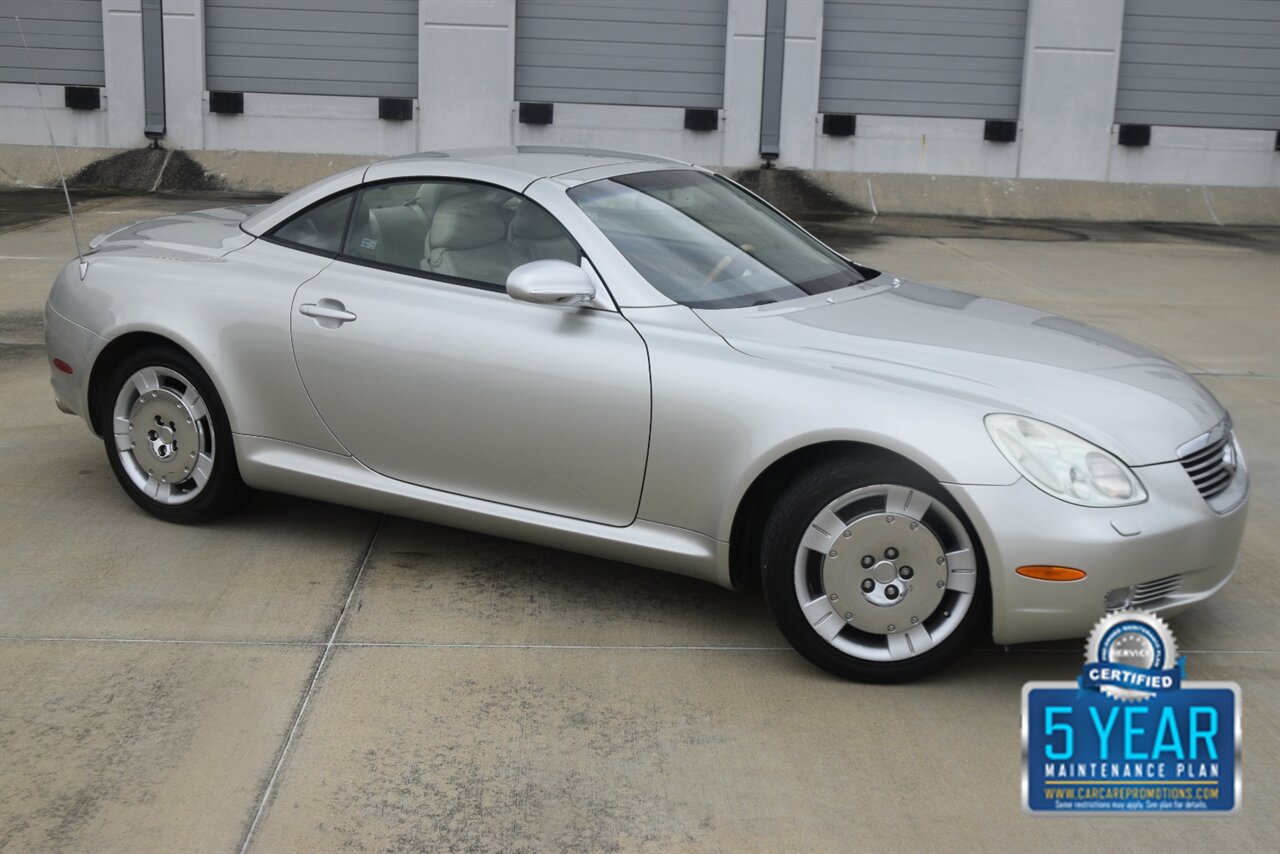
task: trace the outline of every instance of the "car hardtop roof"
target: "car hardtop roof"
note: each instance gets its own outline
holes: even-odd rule
[[[428,172],[443,159],[492,166],[527,175],[531,180],[556,177],[571,172],[589,168],[634,163],[656,163],[689,166],[688,162],[649,154],[577,147],[547,146],[530,146],[526,145],[419,152],[387,159],[372,165],[395,164],[402,166],[416,166],[420,160],[422,169]]]
[[[572,183],[636,171],[676,168],[699,168],[683,161],[649,155],[583,148],[540,146],[517,146],[421,152],[378,161],[342,172],[291,193],[241,223],[242,231],[260,236],[307,207],[347,188],[366,183],[427,177],[483,181],[521,192],[530,184],[541,179],[555,179]]]

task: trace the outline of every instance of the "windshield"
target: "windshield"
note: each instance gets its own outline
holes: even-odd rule
[[[765,304],[839,289],[865,280],[875,273],[857,268],[731,182],[706,173],[689,170],[661,170],[599,180],[579,185],[567,193],[643,277],[659,291],[681,304],[695,308],[732,308]]]

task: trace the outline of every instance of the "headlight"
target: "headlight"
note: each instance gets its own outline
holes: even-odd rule
[[[989,414],[984,420],[987,431],[999,450],[1019,472],[1038,488],[1052,496],[1073,504],[1094,507],[1113,507],[1141,503],[1147,499],[1147,493],[1135,474],[1112,454],[1058,427],[1023,416],[1008,414]]]

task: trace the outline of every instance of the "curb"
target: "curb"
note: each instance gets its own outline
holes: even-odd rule
[[[787,210],[806,213],[853,213],[939,216],[1011,220],[1047,220],[1097,222],[1159,222],[1226,226],[1245,225],[1280,226],[1280,188],[1144,184],[884,173],[876,174],[813,170],[724,168],[720,170]],[[193,192],[286,193],[339,171],[383,159],[376,156],[203,150],[60,148],[69,184],[72,188],[137,192]],[[0,145],[0,187],[52,187],[59,183],[53,151],[46,146]]]

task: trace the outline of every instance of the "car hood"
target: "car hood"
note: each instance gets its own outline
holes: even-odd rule
[[[760,358],[808,362],[866,378],[965,400],[988,412],[1015,412],[1053,423],[1103,447],[1134,467],[1172,461],[1179,446],[1210,429],[1225,417],[1224,409],[1194,377],[1156,354],[1112,334],[1035,309],[881,275],[867,283],[830,294],[745,309],[696,311],[700,318],[737,350]]]
[[[180,260],[214,260],[253,241],[254,237],[244,232],[239,226],[245,219],[262,209],[266,205],[243,205],[188,212],[134,223],[96,236],[89,242],[92,253],[123,253]]]

